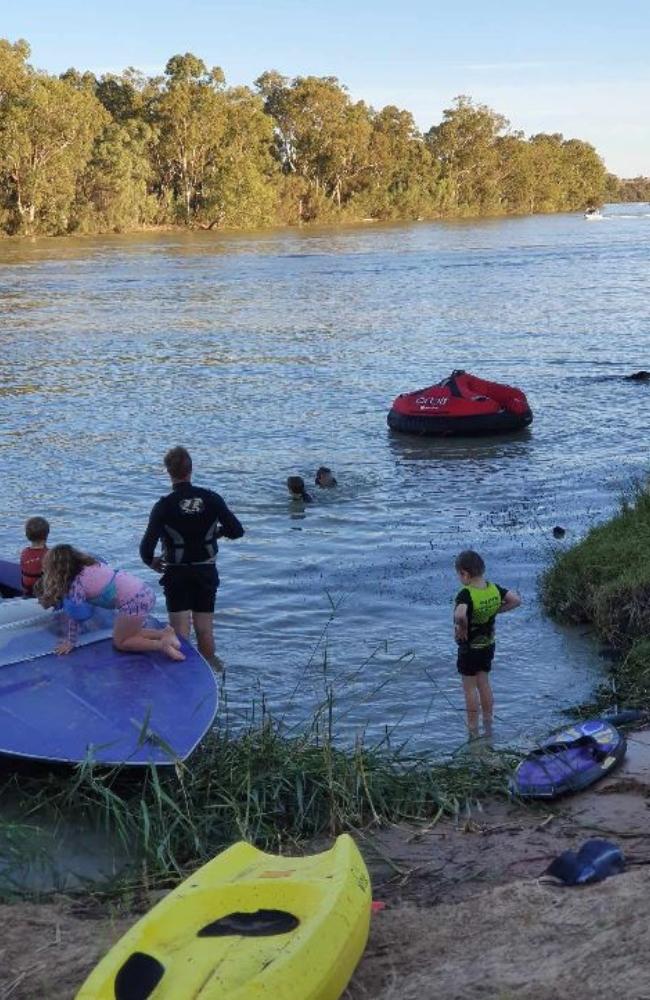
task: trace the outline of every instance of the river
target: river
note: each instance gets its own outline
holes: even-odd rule
[[[298,726],[332,689],[337,731],[346,739],[361,731],[440,751],[464,740],[463,704],[450,625],[455,553],[470,545],[485,554],[490,578],[522,592],[524,607],[499,621],[494,681],[498,739],[518,743],[547,730],[563,709],[588,695],[604,672],[596,644],[579,631],[563,629],[543,617],[536,596],[537,577],[557,546],[569,544],[614,509],[626,484],[646,470],[647,385],[624,381],[623,374],[649,367],[650,209],[636,206],[606,206],[604,220],[587,222],[578,214],[494,220],[225,234],[177,232],[0,242],[2,372],[0,386],[2,465],[0,551],[7,558],[19,553],[25,516],[42,513],[52,524],[51,542],[69,541],[155,580],[138,562],[137,547],[151,505],[167,488],[161,457],[170,445],[183,442],[193,453],[197,482],[219,490],[247,528],[244,540],[221,545],[217,639],[231,724],[239,724],[262,693],[271,712]],[[483,440],[418,440],[389,433],[384,417],[394,395],[438,381],[456,367],[524,388],[536,416],[530,432]],[[309,485],[319,464],[332,466],[340,484],[302,511],[291,508],[284,485],[288,474],[302,474]],[[564,542],[551,538],[555,523],[568,529]]]

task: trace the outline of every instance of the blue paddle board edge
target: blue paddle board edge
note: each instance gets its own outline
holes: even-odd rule
[[[186,760],[193,754],[213,725],[219,706],[220,684],[212,668],[191,644],[183,640],[183,644],[202,665],[201,678],[205,689],[201,703],[206,713],[190,747],[186,742],[182,752],[169,755],[160,745],[137,744],[136,740],[131,747],[122,745],[121,752],[111,754],[110,741],[94,744],[88,741],[86,752],[82,755],[80,746],[73,757],[60,753],[38,753],[26,748],[21,749],[19,745],[1,745],[7,734],[0,730],[0,761],[21,760],[53,764],[61,764],[73,766],[85,763],[90,758],[97,766],[110,767],[147,767],[151,765],[167,767]],[[89,653],[107,645],[103,633],[88,638],[79,645],[88,644]],[[54,655],[49,652],[28,661],[36,663]],[[0,571],[8,567],[19,572],[19,567],[0,561]],[[15,660],[12,667],[19,667],[22,660]],[[152,618],[152,624],[159,627],[161,622]],[[156,737],[156,729],[152,728],[152,737]],[[189,738],[195,733],[188,733]]]
[[[200,740],[184,757],[144,760],[132,760],[104,759],[94,758],[93,762],[96,766],[107,767],[147,767],[151,766],[162,767],[171,766],[178,762],[185,762],[197,747]],[[59,764],[77,766],[85,762],[81,760],[58,757],[46,757],[8,750],[0,748],[0,761],[25,760],[47,764]]]
[[[105,757],[100,754],[93,758],[93,763],[99,766],[114,767],[147,767],[152,765],[166,767],[173,766],[179,761],[184,762],[194,753],[212,726],[217,715],[219,704],[219,686],[213,674],[215,693],[215,704],[210,720],[204,731],[197,739],[191,748],[182,755],[170,756],[164,753],[160,758],[138,759],[137,753],[126,759]],[[28,760],[36,762],[56,764],[78,765],[84,763],[86,759],[47,756],[37,755],[9,749],[0,746],[0,758],[8,761],[12,759]]]

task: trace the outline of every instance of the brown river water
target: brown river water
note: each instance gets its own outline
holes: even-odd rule
[[[424,750],[447,751],[464,741],[463,707],[450,622],[456,551],[471,545],[485,555],[491,580],[520,590],[525,604],[499,621],[494,680],[498,741],[519,744],[550,729],[565,708],[587,696],[604,671],[595,643],[579,631],[562,629],[544,617],[537,601],[537,578],[558,545],[572,544],[592,522],[610,514],[630,480],[645,473],[648,386],[624,381],[622,375],[650,365],[648,354],[650,251],[649,206],[609,206],[601,222],[586,222],[581,215],[238,234],[172,233],[0,242],[1,421],[0,552],[11,559],[21,549],[24,518],[38,512],[52,521],[52,541],[70,541],[156,582],[136,553],[151,505],[168,488],[160,459],[170,445],[183,442],[193,453],[197,482],[218,489],[246,526],[245,539],[221,546],[217,639],[231,724],[243,722],[262,693],[271,712],[298,727],[331,690],[337,734],[348,741],[363,729],[372,741],[386,734]],[[386,411],[396,393],[429,384],[458,367],[523,387],[536,415],[531,430],[511,437],[468,440],[425,440],[395,435],[386,428]],[[340,484],[335,491],[312,490],[316,502],[303,510],[292,507],[286,495],[285,478],[297,472],[310,483],[319,464],[332,466]],[[551,538],[555,523],[568,529],[564,542]]]

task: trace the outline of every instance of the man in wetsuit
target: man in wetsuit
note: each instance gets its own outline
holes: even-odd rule
[[[216,561],[219,537],[234,539],[241,538],[245,531],[238,519],[229,509],[221,496],[210,490],[194,486],[191,481],[192,461],[188,451],[180,446],[171,449],[165,456],[164,463],[172,482],[172,492],[158,500],[151,512],[148,526],[140,544],[140,555],[144,563],[162,574],[162,581],[170,623],[179,635],[189,637],[191,624],[194,624],[199,651],[209,663],[215,664],[213,623],[216,592],[219,582]],[[155,556],[156,544],[161,540],[162,556]]]

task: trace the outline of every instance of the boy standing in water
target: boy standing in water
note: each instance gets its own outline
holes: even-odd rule
[[[47,551],[47,543],[50,527],[48,522],[44,517],[37,516],[27,519],[25,526],[25,535],[30,545],[22,550],[20,558],[21,580],[24,597],[33,597],[33,587],[43,575],[43,561]]]
[[[465,550],[456,558],[455,567],[463,588],[456,594],[454,616],[455,637],[458,644],[457,668],[462,677],[470,739],[478,738],[479,706],[482,713],[485,736],[492,736],[493,696],[489,679],[495,648],[495,618],[497,614],[512,610],[521,604],[521,598],[514,592],[485,580],[485,562],[479,554],[471,550]]]

